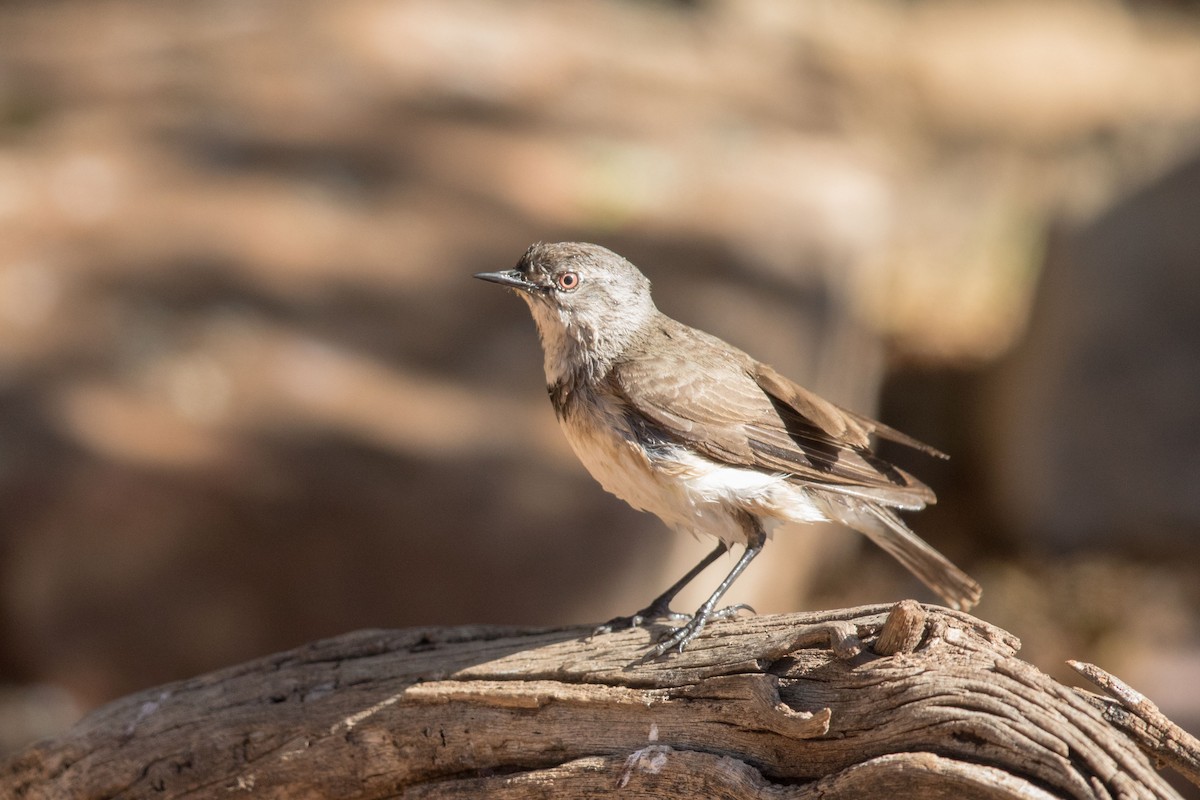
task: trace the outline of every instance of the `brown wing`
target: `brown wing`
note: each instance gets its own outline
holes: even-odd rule
[[[889,505],[913,508],[934,502],[934,493],[919,481],[872,453],[868,436],[873,433],[917,446],[915,441],[865,417],[846,412],[717,339],[680,325],[678,329],[664,329],[663,336],[682,340],[686,347],[658,346],[651,342],[614,367],[610,375],[611,388],[623,397],[638,417],[673,441],[682,443],[711,459],[723,463],[791,475],[796,481],[821,485],[832,490],[871,498]]]
[[[805,408],[820,409],[835,429],[846,429],[855,442],[866,445],[868,435],[901,444],[941,459],[949,459],[948,455],[929,445],[875,420],[834,405],[783,376],[767,365],[758,362],[756,380],[765,392],[778,398],[792,408],[798,411]]]

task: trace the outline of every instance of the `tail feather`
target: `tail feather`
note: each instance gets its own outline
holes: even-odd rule
[[[978,603],[983,592],[979,584],[916,534],[893,512],[888,509],[870,503],[853,503],[839,515],[840,521],[861,532],[896,559],[951,607],[966,611]]]

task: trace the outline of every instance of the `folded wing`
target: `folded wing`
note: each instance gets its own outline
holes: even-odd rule
[[[703,333],[689,330],[698,347],[688,349],[687,364],[678,350],[637,353],[615,366],[609,378],[614,391],[622,395],[634,413],[674,440],[717,462],[788,475],[797,481],[904,509],[917,509],[935,501],[935,494],[917,479],[877,456],[871,449],[870,435],[885,438],[940,456],[936,450],[875,421],[837,407],[748,356]]]

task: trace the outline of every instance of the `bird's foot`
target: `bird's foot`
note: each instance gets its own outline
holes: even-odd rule
[[[615,631],[641,627],[651,620],[664,619],[674,622],[686,621],[691,619],[691,615],[673,611],[667,605],[657,605],[653,604],[629,616],[618,616],[596,627],[587,638],[590,639],[596,636],[611,633]]]
[[[737,617],[742,612],[746,612],[752,616],[757,614],[756,610],[748,604],[744,603],[740,603],[722,608],[715,611],[709,615],[708,620],[712,621],[728,619]]]
[[[657,659],[672,651],[681,653],[692,640],[696,638],[708,622],[736,617],[742,610],[752,614],[756,613],[752,607],[744,603],[730,606],[707,613],[702,609],[690,618],[686,624],[668,631],[643,659],[643,663]]]

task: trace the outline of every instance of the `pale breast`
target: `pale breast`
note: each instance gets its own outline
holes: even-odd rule
[[[604,489],[625,501],[635,508],[663,516],[670,511],[664,507],[662,479],[642,448],[637,445],[633,433],[622,418],[605,403],[596,403],[590,414],[576,402],[560,419],[568,440],[577,456],[589,472]]]

